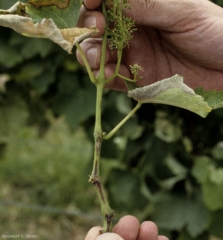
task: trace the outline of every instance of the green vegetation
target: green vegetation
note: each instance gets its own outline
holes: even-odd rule
[[[98,209],[94,191],[87,178],[91,171],[92,148],[94,121],[95,89],[88,80],[84,70],[75,62],[75,56],[70,56],[47,40],[40,40],[25,38],[5,28],[0,28],[1,33],[0,64],[0,111],[1,115],[0,124],[0,198],[3,203],[0,208],[1,234],[30,234],[39,235],[39,239],[72,239],[72,234],[76,234],[75,239],[81,230],[85,231],[92,222],[88,220]],[[223,158],[222,127],[223,109],[215,110],[205,120],[188,111],[172,107],[154,105],[141,107],[137,114],[126,123],[111,140],[104,142],[102,152],[102,171],[112,208],[119,214],[133,214],[142,219],[150,219],[155,221],[163,233],[168,235],[173,239],[183,240],[198,239],[208,239],[213,236],[223,239],[222,221],[223,217]],[[135,103],[126,98],[126,94],[107,90],[102,113],[104,131],[109,132],[131,110]],[[52,213],[47,212],[50,208],[68,210],[75,213],[88,212],[89,216],[76,217],[59,211]],[[19,208],[17,203],[27,205],[31,209]],[[0,3],[0,8],[7,8],[6,3]],[[42,206],[38,212],[37,206]]]

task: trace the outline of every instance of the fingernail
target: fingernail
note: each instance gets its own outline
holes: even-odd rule
[[[98,51],[96,47],[93,47],[88,50],[86,55],[88,60],[91,65],[96,66],[96,63]]]
[[[92,27],[96,27],[96,18],[92,16],[87,18],[84,20],[84,26],[88,28]]]

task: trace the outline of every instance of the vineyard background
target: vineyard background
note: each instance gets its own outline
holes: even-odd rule
[[[94,189],[88,182],[88,176],[91,172],[92,158],[95,88],[89,81],[85,71],[77,62],[74,55],[69,55],[60,48],[47,40],[26,38],[6,28],[0,27],[0,34],[0,229],[0,234],[33,234],[44,240],[52,239],[56,240],[69,239],[82,240],[88,229],[101,223],[98,201]],[[223,109],[215,110],[205,120],[185,110],[161,105],[145,105],[138,112],[117,134],[113,139],[103,143],[102,160],[102,173],[115,214],[115,222],[121,216],[128,214],[136,215],[141,221],[149,219],[157,223],[161,233],[167,235],[173,240],[223,239]],[[126,115],[134,104],[124,93],[106,90],[103,108],[103,121],[104,131],[108,131]],[[0,0],[0,9],[7,9],[17,1],[11,0]],[[223,5],[223,0],[217,0],[216,4]]]

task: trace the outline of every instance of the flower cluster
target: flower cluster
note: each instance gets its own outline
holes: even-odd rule
[[[108,37],[109,47],[113,50],[117,49],[120,50],[124,49],[127,45],[128,46],[129,42],[133,35],[133,33],[136,29],[134,27],[134,21],[130,18],[126,16],[123,12],[124,9],[129,8],[129,6],[127,0],[113,0],[113,2],[107,1],[106,4],[109,9],[107,12],[107,22],[108,20],[107,27]]]

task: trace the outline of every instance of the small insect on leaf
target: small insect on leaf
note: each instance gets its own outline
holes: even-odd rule
[[[134,99],[139,102],[144,103],[154,103],[165,104],[174,106],[186,109],[195,113],[205,118],[212,109],[204,100],[201,96],[197,95],[193,90],[183,83],[183,77],[179,75],[174,75],[173,77],[162,80],[148,86],[137,88],[133,90],[128,92],[128,96]]]

